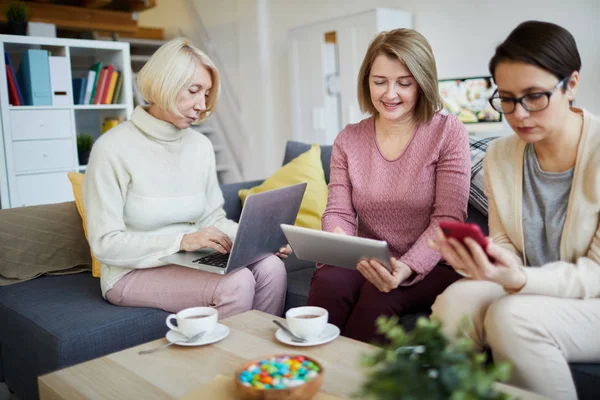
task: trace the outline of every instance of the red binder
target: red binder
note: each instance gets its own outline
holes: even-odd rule
[[[5,65],[5,70],[6,68],[8,86],[9,102],[11,105],[18,106],[22,105],[19,97],[17,87],[15,82],[15,78],[13,75],[9,65]]]
[[[103,89],[106,75],[106,67],[103,67],[100,71],[99,79],[97,80],[93,102],[92,104],[101,104],[101,100],[102,90]]]

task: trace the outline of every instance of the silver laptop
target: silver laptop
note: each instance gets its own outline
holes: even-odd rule
[[[355,269],[358,262],[364,259],[376,259],[390,271],[390,257],[387,243],[383,241],[322,231],[284,224],[281,227],[297,258],[304,260],[352,269]]]
[[[237,233],[230,253],[222,254],[211,249],[202,250],[191,252],[180,252],[161,258],[162,261],[218,274],[226,274],[250,265],[278,252],[281,247],[288,243],[280,227],[281,224],[291,224],[295,222],[306,187],[307,183],[301,183],[248,196],[241,213]]]

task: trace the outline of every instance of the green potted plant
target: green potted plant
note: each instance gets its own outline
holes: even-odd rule
[[[24,3],[20,1],[11,1],[6,10],[5,14],[8,24],[8,30],[10,34],[19,35],[26,35],[27,31],[27,24],[29,19],[28,10]]]
[[[405,399],[463,400],[488,399],[508,399],[512,397],[494,389],[494,382],[507,380],[511,372],[508,364],[488,365],[486,355],[475,350],[473,342],[466,337],[461,337],[456,344],[450,344],[441,331],[439,321],[431,320],[421,317],[418,321],[415,329],[408,334],[397,323],[397,318],[387,319],[381,316],[377,322],[379,330],[388,339],[389,344],[364,357],[363,364],[368,368],[367,379],[361,390],[360,397],[380,400]]]
[[[87,165],[89,158],[90,154],[94,141],[92,136],[88,134],[79,134],[77,137],[77,146],[79,162],[80,165]]]

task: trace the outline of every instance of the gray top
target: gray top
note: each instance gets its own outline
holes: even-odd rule
[[[560,243],[567,210],[574,169],[572,168],[564,172],[556,173],[546,172],[541,169],[533,145],[528,143],[525,148],[523,186],[523,223],[525,251],[528,266],[540,266],[560,259]]]

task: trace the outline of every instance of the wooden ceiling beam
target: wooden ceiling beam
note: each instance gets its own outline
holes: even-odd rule
[[[137,31],[132,34],[125,34],[122,36],[126,37],[137,38],[141,39],[164,40],[164,30],[161,28],[157,28],[143,27],[139,26]]]
[[[93,30],[116,32],[135,33],[138,29],[137,21],[133,19],[132,14],[128,12],[108,10],[104,10],[88,9],[80,7],[63,6],[53,4],[28,2],[27,6],[31,22],[42,22],[55,24],[59,28],[86,31],[95,31]],[[6,22],[5,12],[10,1],[4,0],[0,0],[0,22]]]
[[[124,38],[149,39],[152,40],[164,40],[164,30],[161,28],[155,28],[143,27],[139,26],[137,31],[134,33],[119,33],[119,37]],[[97,31],[100,36],[110,37],[113,32],[103,31]]]
[[[82,7],[87,8],[94,9],[103,8],[112,3],[112,0],[82,0]]]
[[[134,12],[140,12],[156,7],[156,0],[133,0],[135,1],[130,1],[129,11]]]
[[[121,0],[112,3],[109,8],[117,10],[133,12],[140,12],[156,7],[156,0]]]
[[[133,12],[141,12],[156,7],[157,0],[29,0],[23,2],[27,5],[31,3],[36,3],[62,5],[66,6],[81,7],[92,9],[98,9]]]

